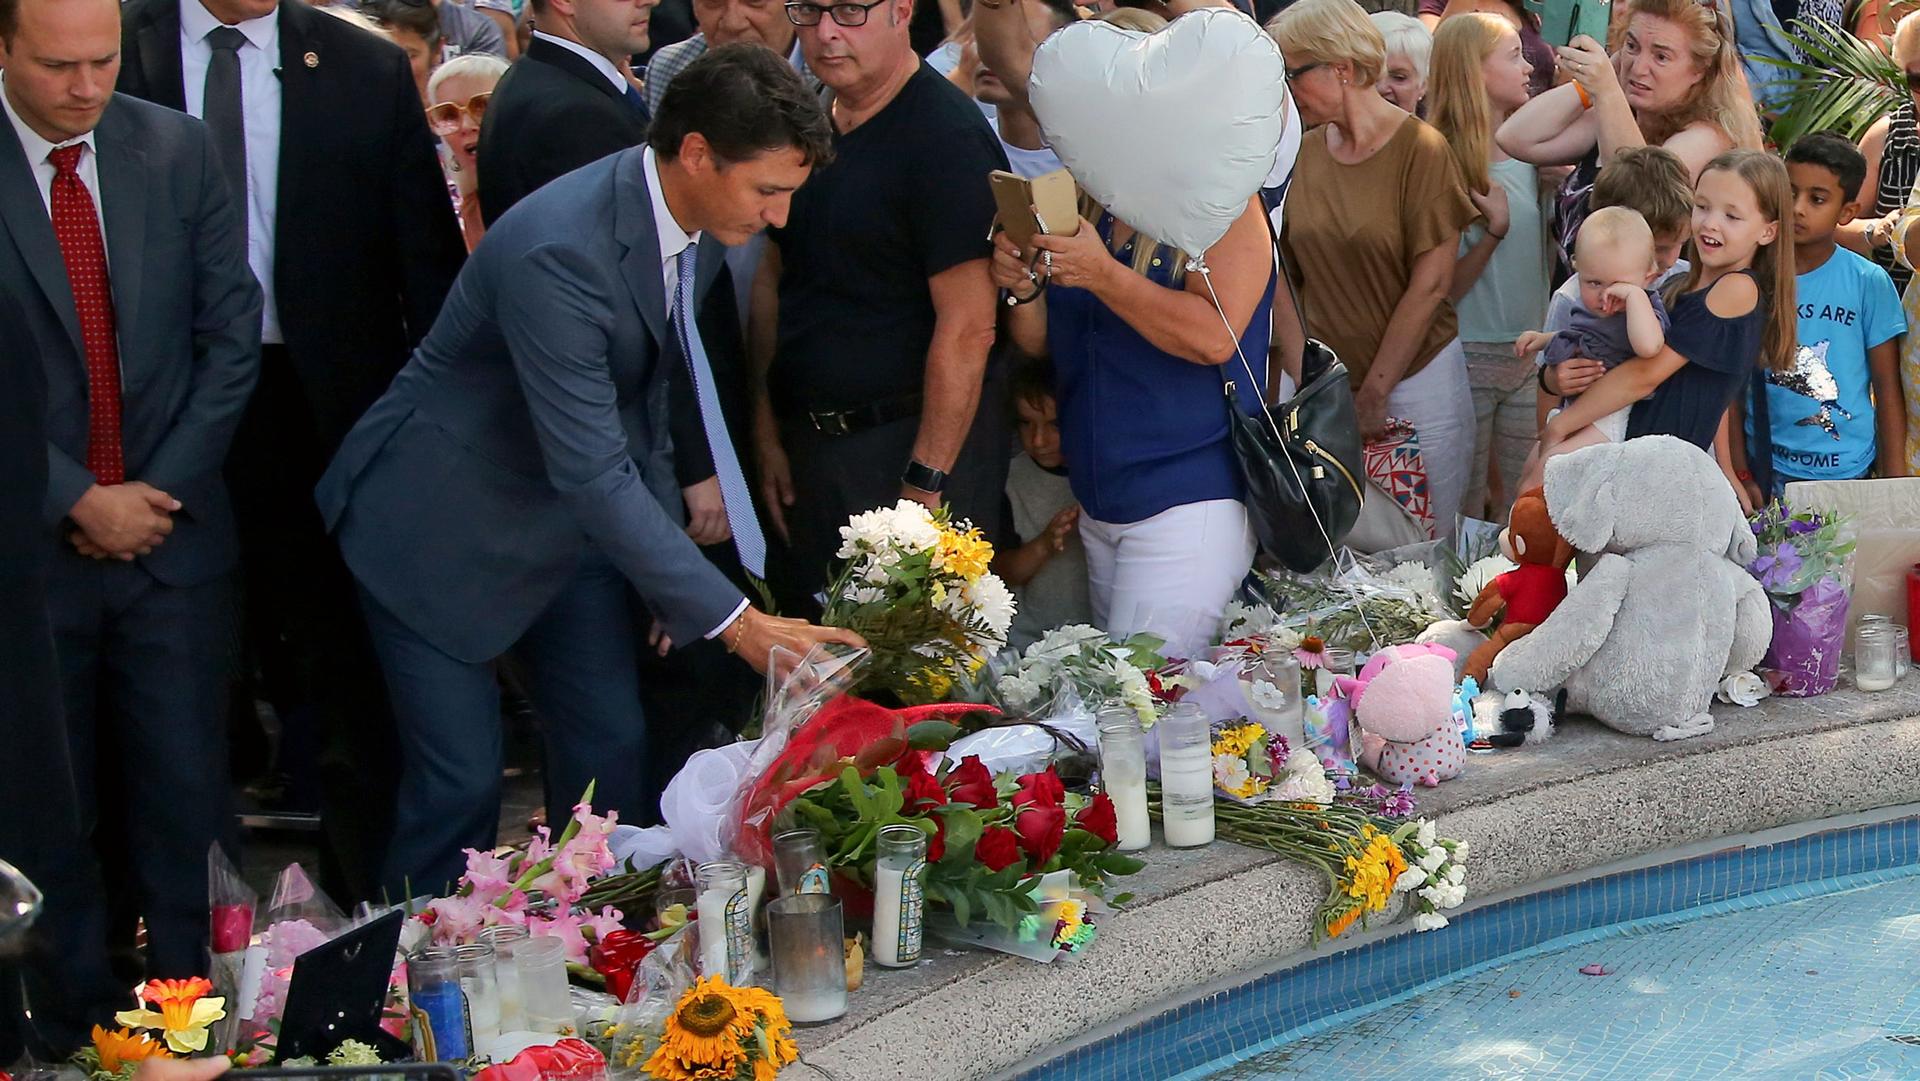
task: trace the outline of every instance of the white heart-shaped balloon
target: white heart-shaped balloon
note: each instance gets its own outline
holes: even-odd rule
[[[1198,256],[1220,240],[1276,167],[1276,157],[1288,111],[1284,60],[1276,43],[1250,18],[1234,9],[1206,8],[1188,13],[1149,35],[1097,21],[1075,23],[1049,36],[1034,54],[1028,95],[1048,142],[1082,188],[1111,213],[1144,234]]]

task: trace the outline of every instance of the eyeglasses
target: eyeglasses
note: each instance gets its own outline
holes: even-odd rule
[[[430,129],[434,134],[442,136],[452,134],[460,128],[463,116],[469,116],[477,124],[481,122],[487,110],[492,91],[487,91],[473,96],[464,103],[448,102],[437,104],[426,110],[426,116]]]
[[[1285,70],[1285,80],[1290,83],[1323,66],[1322,62],[1314,62]]]
[[[795,26],[814,26],[820,23],[823,15],[830,15],[833,21],[842,27],[857,27],[865,24],[872,9],[889,1],[887,0],[874,0],[866,4],[852,2],[823,5],[805,2],[789,2],[784,5],[788,20]]]

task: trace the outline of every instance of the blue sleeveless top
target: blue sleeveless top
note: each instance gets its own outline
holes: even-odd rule
[[[1644,400],[1633,405],[1627,432],[1629,438],[1653,434],[1673,435],[1711,452],[1721,416],[1748,383],[1757,366],[1766,324],[1768,300],[1764,293],[1752,311],[1730,320],[1713,314],[1705,302],[1711,286],[1678,296],[1671,308],[1667,344],[1688,361]],[[1738,271],[1752,277],[1752,271]]]
[[[1239,343],[1257,383],[1249,394],[1248,376],[1237,355],[1221,367],[1192,363],[1157,348],[1087,290],[1055,285],[1047,293],[1048,344],[1056,374],[1056,397],[1063,452],[1074,494],[1088,516],[1102,522],[1129,525],[1174,507],[1211,500],[1243,498],[1243,485],[1229,439],[1223,379],[1233,379],[1249,407],[1263,398],[1274,280],[1270,267],[1266,289]],[[1170,289],[1176,261],[1168,248],[1155,257],[1146,277]],[[1103,215],[1097,227],[1110,245],[1112,215]],[[1131,241],[1113,256],[1131,265],[1134,247]]]

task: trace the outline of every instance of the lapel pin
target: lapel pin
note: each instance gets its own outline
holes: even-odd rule
[[[303,59],[305,66],[310,69],[317,68],[319,64],[319,58],[316,52],[309,51],[305,53]]]

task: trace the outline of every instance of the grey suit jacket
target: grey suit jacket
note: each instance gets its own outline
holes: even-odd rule
[[[233,567],[238,552],[221,466],[258,372],[261,292],[248,267],[241,212],[215,163],[213,145],[203,125],[189,116],[116,93],[94,131],[100,189],[94,196],[103,218],[121,368],[123,449],[128,480],[144,481],[182,501],[170,537],[141,562],[159,580],[178,586],[210,581]],[[0,287],[19,299],[46,374],[49,481],[43,506],[43,520],[55,529],[95,479],[85,467],[89,409],[85,361],[76,307],[53,226],[24,152],[11,127],[0,123]]]
[[[478,663],[504,654],[563,587],[589,545],[598,548],[629,579],[677,641],[693,641],[714,629],[742,600],[742,593],[705,559],[684,531],[668,433],[668,364],[678,363],[660,269],[661,259],[640,147],[601,159],[554,181],[514,206],[488,232],[463,269],[431,331],[385,394],[354,427],[316,489],[320,509],[360,584],[415,632],[452,657]],[[723,248],[705,237],[698,252],[695,296],[704,299],[723,261]]]

